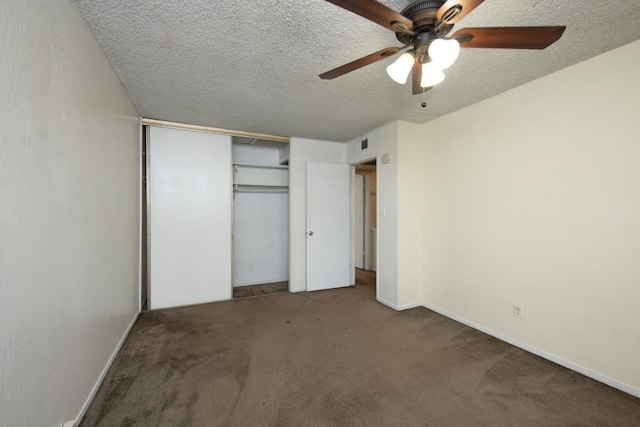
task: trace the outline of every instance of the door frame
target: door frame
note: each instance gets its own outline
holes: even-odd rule
[[[364,236],[364,270],[371,271],[372,264],[371,259],[371,197],[371,187],[370,183],[371,177],[371,173],[364,176],[365,187],[364,192],[365,190],[364,213],[365,216],[364,221],[364,225],[365,229]]]
[[[365,186],[364,219],[364,224],[365,228],[364,239],[365,250],[364,269],[370,272],[372,265],[371,242],[371,234],[370,236],[371,225],[370,218],[372,209],[378,210],[377,196],[375,206],[371,206],[371,192],[370,173],[364,175]],[[353,226],[351,231],[352,249],[352,265],[355,266],[355,196],[355,191],[352,191],[351,199]],[[356,167],[377,159],[377,154],[374,154],[367,158],[363,159],[351,164],[352,168],[352,189],[355,189],[355,183]],[[377,164],[376,167],[376,189],[378,186],[378,182]],[[376,297],[378,286],[378,277],[376,273]],[[355,267],[352,272],[354,285],[355,283]],[[377,259],[378,249],[376,246],[375,255]],[[378,266],[378,259],[374,265]]]
[[[354,242],[354,260],[353,264],[356,268],[360,264],[362,269],[366,269],[366,240],[367,220],[366,215],[367,211],[366,204],[366,200],[367,174],[357,173],[353,177],[354,183],[353,187],[354,203],[354,212],[353,216],[354,220],[353,228]],[[361,216],[361,222],[359,225],[357,219],[360,214]],[[361,234],[361,239],[357,239],[358,233],[360,230]],[[358,252],[359,244],[361,250]],[[358,229],[360,224],[361,230]],[[360,205],[362,209],[358,209]]]

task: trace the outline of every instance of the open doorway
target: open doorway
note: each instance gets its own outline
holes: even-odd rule
[[[354,260],[356,285],[365,286],[371,289],[374,296],[376,295],[377,277],[376,279],[377,259],[377,186],[376,160],[374,159],[355,166],[354,205],[355,210],[354,217],[354,240],[355,256]]]

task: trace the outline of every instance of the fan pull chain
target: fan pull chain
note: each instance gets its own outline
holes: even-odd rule
[[[422,101],[421,106],[424,108],[428,107],[427,106],[427,104],[425,100],[425,96],[426,88],[423,87],[422,97]]]

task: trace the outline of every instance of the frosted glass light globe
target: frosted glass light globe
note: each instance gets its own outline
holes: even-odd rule
[[[430,87],[436,85],[444,80],[445,76],[439,67],[433,62],[426,63],[422,65],[422,72],[421,87]]]
[[[458,56],[460,51],[460,46],[458,41],[454,39],[435,39],[429,46],[428,53],[434,63],[442,70],[446,69],[454,63]]]
[[[415,62],[414,56],[410,53],[406,52],[399,57],[396,61],[387,67],[387,72],[390,77],[395,81],[400,84],[406,83],[409,74]]]

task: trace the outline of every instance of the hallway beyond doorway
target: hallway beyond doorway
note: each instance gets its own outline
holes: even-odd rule
[[[370,271],[357,268],[355,270],[355,279],[356,285],[361,285],[365,286],[375,294],[376,292],[376,271]]]

